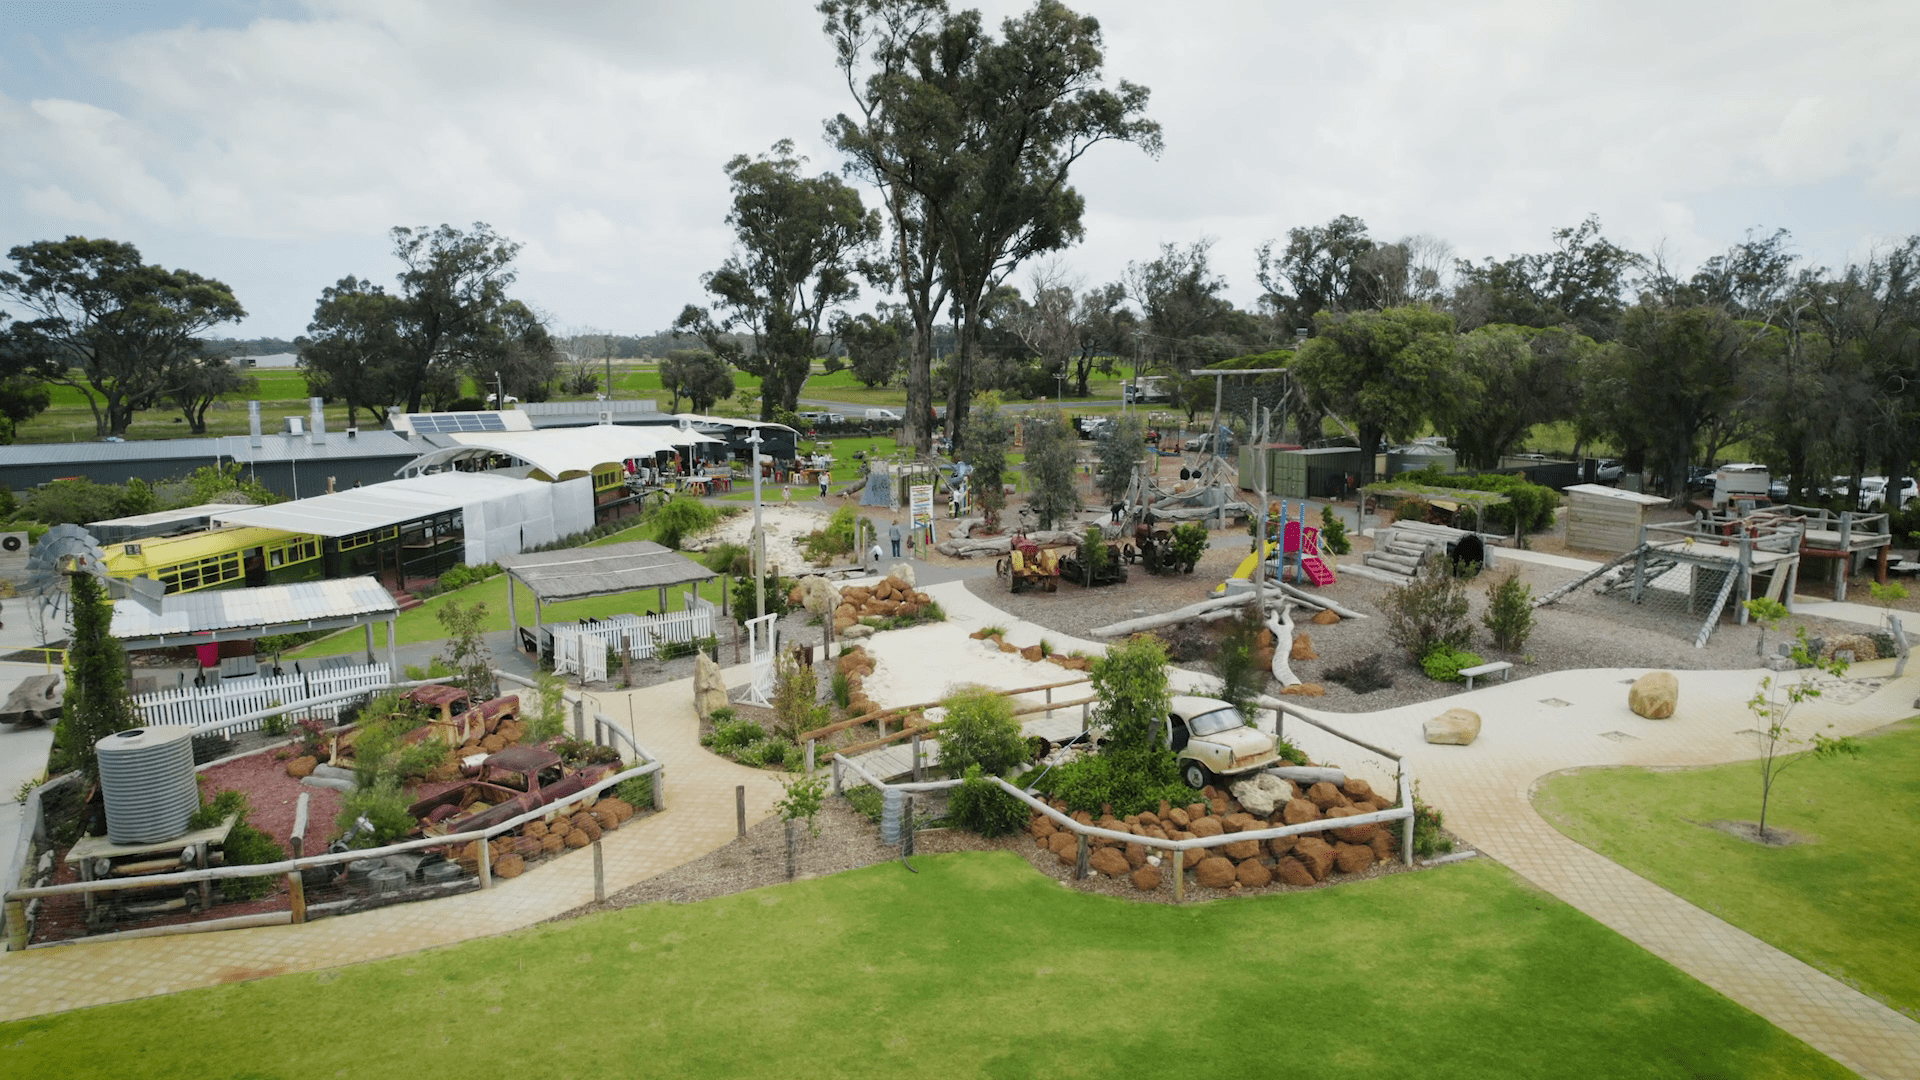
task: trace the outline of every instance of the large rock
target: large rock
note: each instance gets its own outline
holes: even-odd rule
[[[1878,647],[1873,638],[1858,634],[1836,636],[1829,639],[1821,653],[1824,659],[1831,660],[1841,651],[1851,652],[1853,662],[1864,662],[1879,658]]]
[[[1311,872],[1299,858],[1288,857],[1280,860],[1275,869],[1275,875],[1286,884],[1301,887],[1313,885],[1316,881]]]
[[[1336,853],[1333,847],[1317,837],[1303,837],[1295,843],[1294,854],[1306,867],[1315,881],[1324,880],[1334,865]]]
[[[874,633],[874,627],[858,623],[840,629],[836,624],[836,634],[840,637],[851,640],[869,637]]]
[[[1070,859],[1077,857],[1077,839],[1075,834],[1064,831],[1058,831],[1046,837],[1046,846],[1054,853]]]
[[[696,667],[694,679],[695,708],[701,720],[707,720],[715,709],[730,706],[728,691],[718,663],[705,653],[696,653]]]
[[[1282,813],[1282,820],[1285,825],[1298,825],[1320,819],[1320,811],[1310,800],[1302,798],[1289,800],[1284,806]]]
[[[1628,706],[1635,714],[1648,719],[1669,719],[1676,709],[1679,689],[1677,677],[1672,672],[1656,671],[1640,676],[1629,689]]]
[[[302,756],[293,759],[286,764],[285,771],[287,776],[291,778],[303,778],[312,774],[319,763],[313,756]]]
[[[841,601],[840,591],[825,578],[817,575],[809,575],[800,579],[795,589],[800,593],[800,601],[802,608],[811,614],[824,616],[835,611]]]
[[[916,587],[915,571],[910,563],[895,563],[889,570],[887,581],[892,583],[895,589],[903,588],[910,592]]]
[[[1128,874],[1132,868],[1121,850],[1113,847],[1106,847],[1094,852],[1089,861],[1090,868],[1110,877],[1117,878]]]
[[[1161,875],[1159,870],[1152,866],[1144,866],[1132,872],[1131,879],[1134,886],[1141,891],[1151,891],[1157,889],[1161,882]]]
[[[1361,872],[1372,866],[1375,860],[1374,852],[1370,846],[1342,843],[1335,848],[1335,864],[1342,873],[1352,874]]]
[[[1260,841],[1248,839],[1228,844],[1216,849],[1227,857],[1238,862],[1255,859],[1260,855]]]
[[[1323,811],[1336,807],[1350,806],[1350,802],[1337,786],[1324,780],[1312,785],[1306,795],[1307,800]]]
[[[1272,881],[1272,872],[1259,861],[1250,859],[1238,864],[1236,868],[1236,879],[1243,887],[1252,888],[1264,887]]]
[[[1231,793],[1247,812],[1263,819],[1268,818],[1273,811],[1293,796],[1293,788],[1287,781],[1262,773],[1252,778],[1238,781],[1231,785]]]
[[[1218,889],[1228,889],[1237,882],[1235,864],[1229,859],[1219,856],[1214,856],[1202,860],[1196,868],[1196,883],[1201,886]]]
[[[1220,818],[1209,815],[1192,820],[1189,829],[1196,837],[1209,837],[1222,835],[1224,828]]]
[[[1331,830],[1334,836],[1340,840],[1350,844],[1367,844],[1378,829],[1374,823],[1343,827]],[[1356,808],[1346,807],[1336,807],[1327,810],[1327,817],[1332,818],[1356,816],[1363,812]]]
[[[1463,708],[1451,708],[1440,715],[1425,722],[1424,727],[1425,740],[1431,744],[1467,746],[1471,744],[1478,736],[1481,726],[1481,718],[1476,712]]]

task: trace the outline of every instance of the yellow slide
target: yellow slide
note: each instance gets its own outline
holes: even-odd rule
[[[1232,577],[1250,580],[1256,563],[1257,556],[1250,552],[1234,571]],[[1265,551],[1264,558],[1272,558],[1276,550],[1277,542],[1271,540],[1265,544]],[[1227,584],[1223,582],[1213,590],[1213,595],[1223,595]]]

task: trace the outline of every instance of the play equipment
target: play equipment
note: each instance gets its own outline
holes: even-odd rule
[[[1010,592],[1019,592],[1029,588],[1038,588],[1048,592],[1056,591],[1060,570],[1061,547],[1044,547],[1023,536],[1015,537],[1008,555],[997,561],[996,568],[998,575],[1009,582]]]
[[[1236,568],[1233,578],[1250,580],[1256,564],[1279,556],[1276,576],[1283,581],[1288,579],[1321,587],[1335,583],[1338,579],[1320,551],[1320,528],[1305,524],[1307,504],[1303,499],[1298,505],[1300,518],[1291,520],[1290,501],[1284,499],[1278,504],[1280,508],[1281,537],[1279,541],[1266,540],[1258,554],[1250,553]],[[1224,582],[1214,593],[1223,593],[1226,587]],[[1293,572],[1289,576],[1289,562]]]

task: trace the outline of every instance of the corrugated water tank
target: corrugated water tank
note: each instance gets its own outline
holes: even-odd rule
[[[98,741],[96,749],[109,838],[114,844],[143,844],[167,841],[187,833],[190,819],[200,806],[193,759],[190,728],[182,725],[137,728],[112,734]]]

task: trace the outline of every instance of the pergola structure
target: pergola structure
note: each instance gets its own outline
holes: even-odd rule
[[[391,670],[397,670],[395,654],[397,601],[377,579],[370,577],[349,578],[235,589],[215,589],[160,597],[156,607],[148,600],[129,595],[114,604],[110,632],[128,652],[182,646],[198,646],[277,635],[365,626],[367,654],[373,654],[373,624],[387,624],[387,661]]]
[[[669,587],[706,581],[718,576],[716,572],[655,542],[638,541],[618,544],[519,554],[501,558],[497,561],[509,578],[508,598],[509,618],[515,640],[519,640],[520,625],[512,586],[515,581],[526,586],[535,596],[534,628],[536,632],[541,628],[543,604],[657,588],[661,613],[666,612]]]

